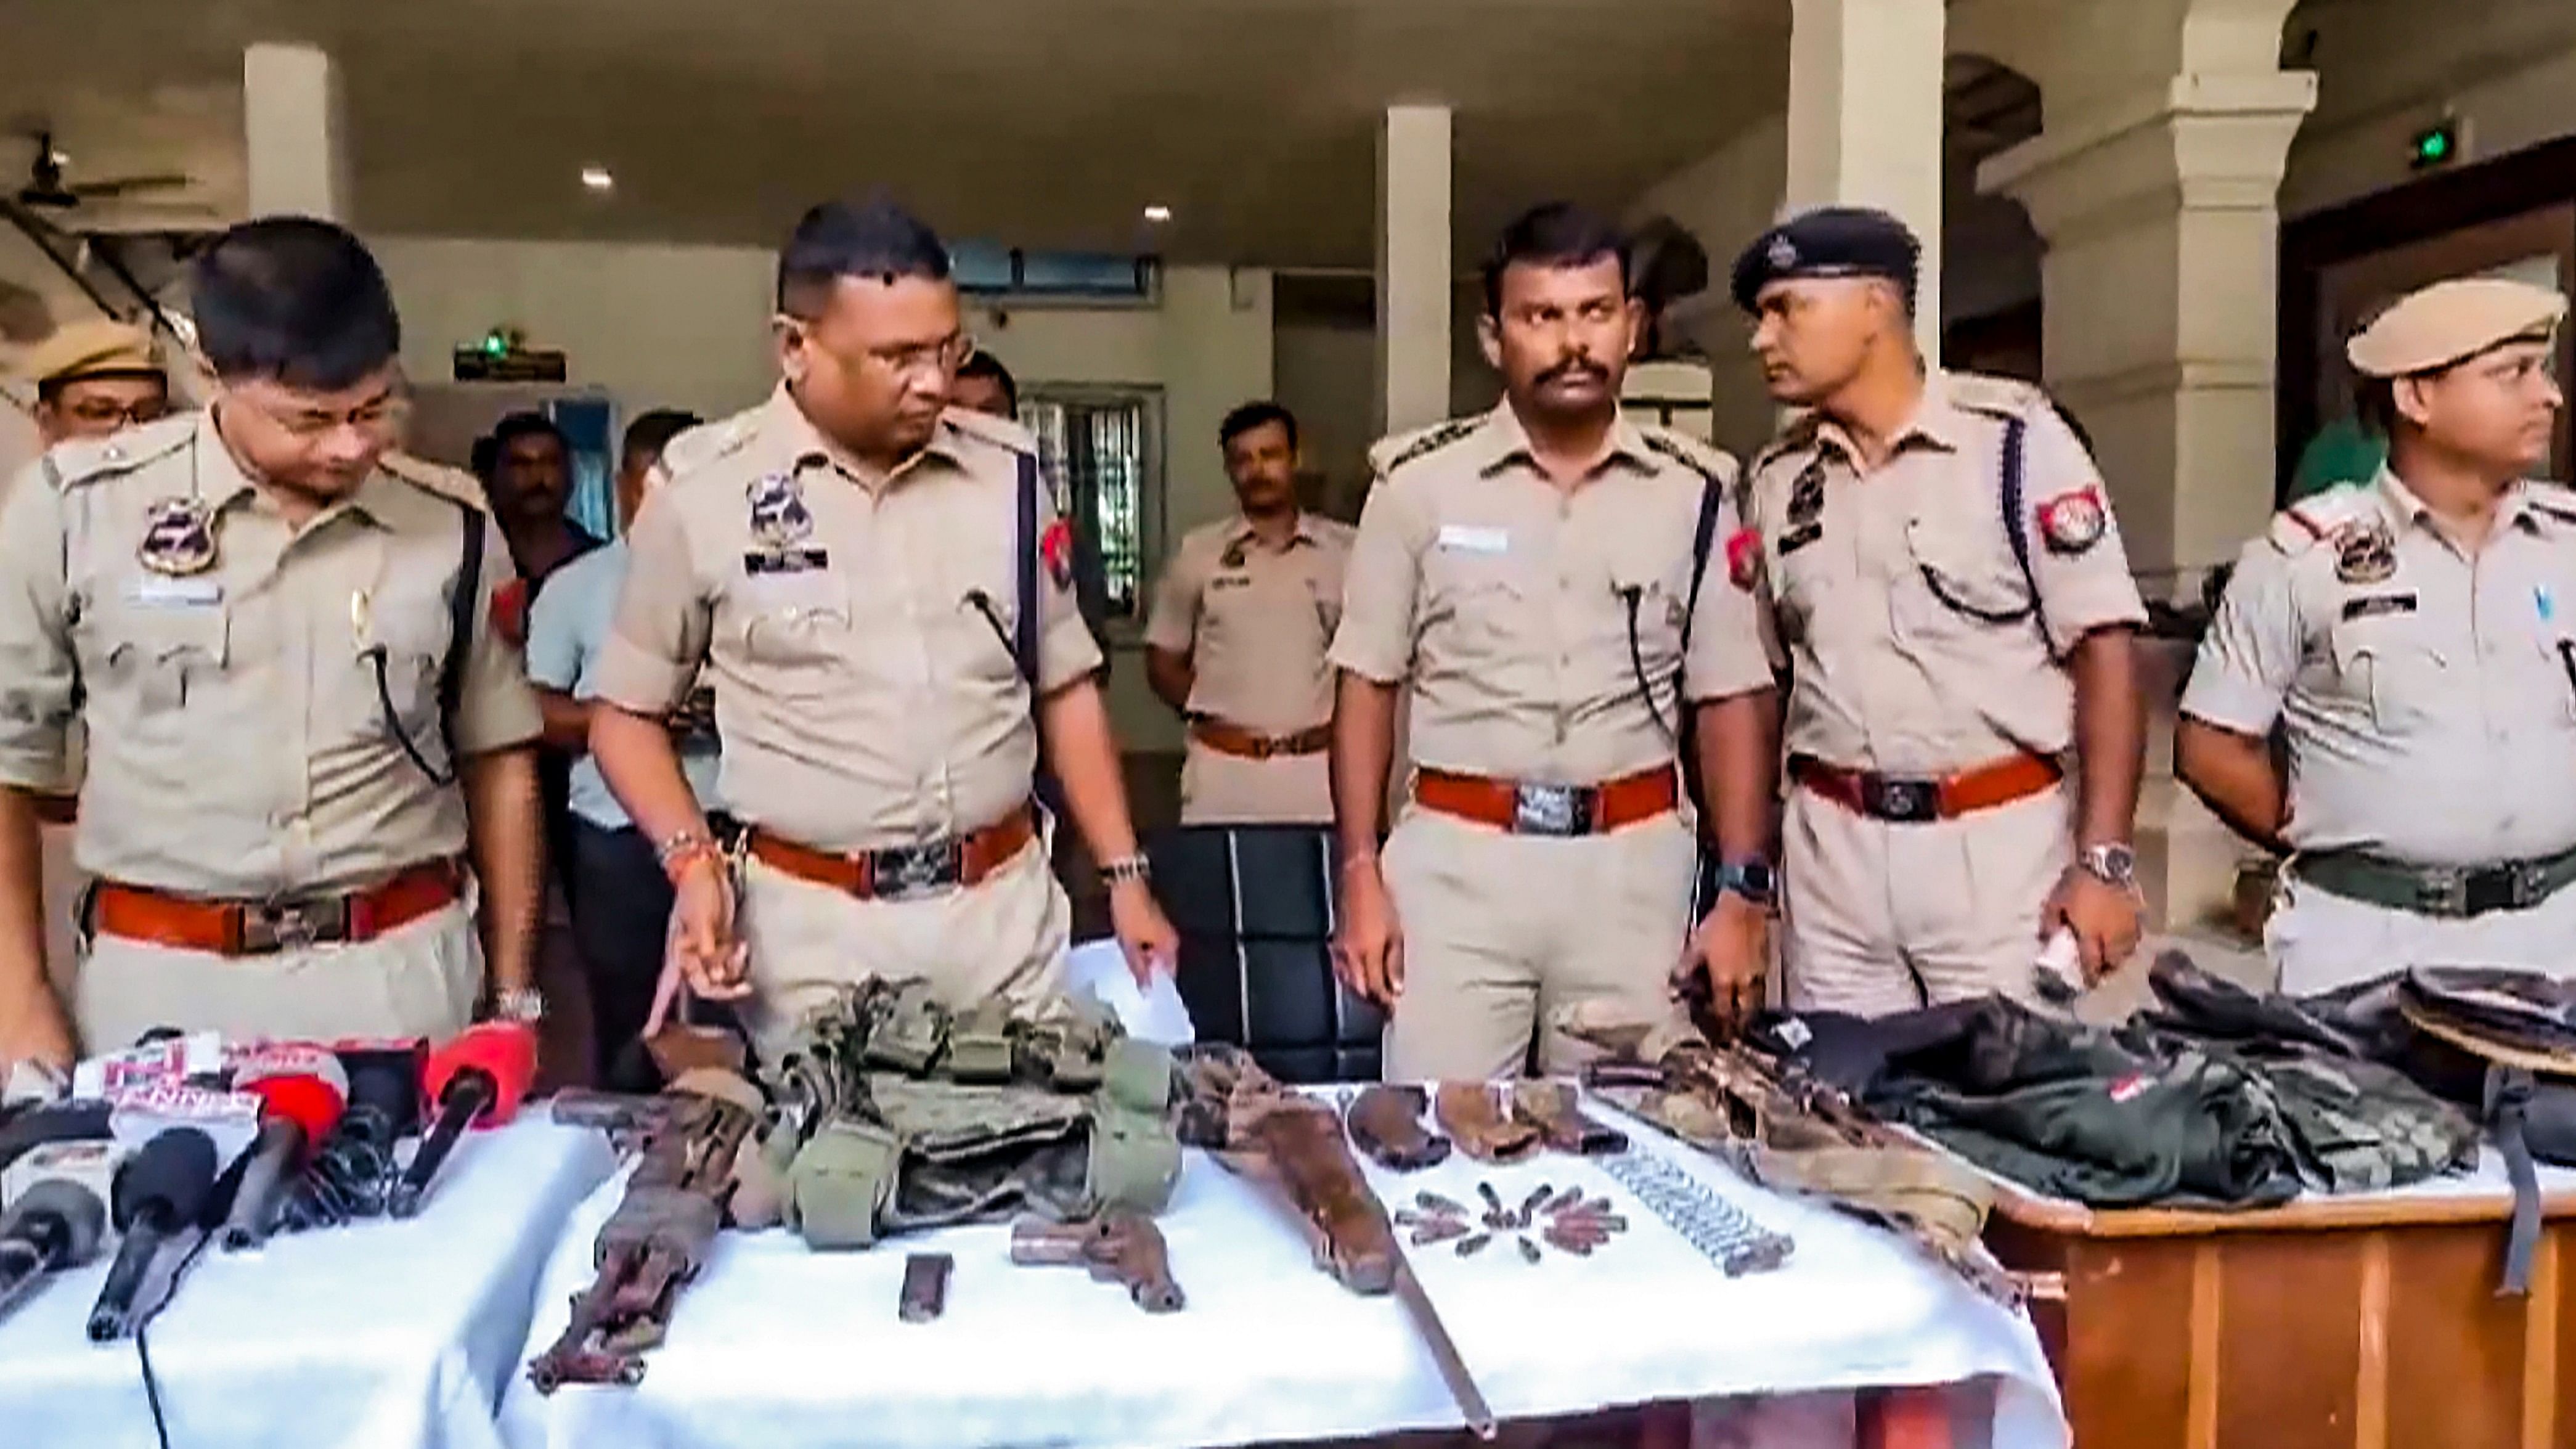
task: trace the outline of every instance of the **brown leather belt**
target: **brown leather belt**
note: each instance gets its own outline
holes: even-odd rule
[[[977,885],[1018,855],[1037,836],[1033,811],[1024,804],[998,823],[967,834],[910,846],[887,847],[849,855],[815,849],[756,826],[749,831],[749,853],[767,866],[797,878],[865,899],[910,899]]]
[[[1279,757],[1310,756],[1326,751],[1331,743],[1331,726],[1323,725],[1285,735],[1266,735],[1213,719],[1192,720],[1189,730],[1191,737],[1214,751],[1231,756],[1258,761]]]
[[[339,896],[291,898],[251,902],[206,900],[113,881],[98,882],[87,918],[95,931],[127,940],[234,957],[260,955],[324,944],[356,944],[372,940],[444,908],[462,898],[463,872],[454,861],[439,860],[408,867],[372,888]]]
[[[2055,759],[2033,754],[2020,754],[1940,777],[1902,777],[1835,766],[1803,754],[1790,757],[1791,776],[1805,788],[1858,814],[1890,823],[1929,823],[2012,803],[2050,790],[2063,779],[2063,769]]]
[[[1413,799],[1425,808],[1515,834],[1563,838],[1606,833],[1656,818],[1677,808],[1679,793],[1675,772],[1666,765],[1591,787],[1518,782],[1425,769],[1416,772]]]

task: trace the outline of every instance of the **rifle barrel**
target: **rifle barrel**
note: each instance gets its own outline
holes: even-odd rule
[[[1498,1435],[1498,1423],[1409,1264],[1399,1255],[1393,1295],[1402,1303],[1464,1417],[1469,1430],[1481,1441],[1492,1442]]]

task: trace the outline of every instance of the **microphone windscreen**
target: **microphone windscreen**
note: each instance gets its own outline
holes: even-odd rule
[[[533,1026],[513,1022],[488,1022],[476,1024],[431,1054],[423,1079],[425,1095],[435,1103],[460,1073],[476,1069],[488,1075],[494,1084],[494,1102],[476,1121],[485,1125],[501,1125],[513,1119],[520,1102],[535,1076],[539,1044]]]
[[[173,1224],[189,1223],[201,1217],[218,1174],[218,1153],[209,1134],[195,1128],[177,1127],[162,1131],[143,1146],[119,1171],[113,1189],[114,1222],[124,1231],[156,1203],[165,1204]]]
[[[418,1131],[421,1114],[420,1094],[423,1066],[423,1043],[414,1041],[406,1043],[339,1046],[335,1051],[346,1070],[350,1085],[347,1101],[351,1108],[366,1107],[376,1113],[396,1137]]]
[[[280,1118],[294,1122],[302,1131],[306,1145],[317,1144],[326,1138],[339,1119],[345,1105],[341,1094],[327,1081],[315,1075],[280,1074],[251,1081],[243,1089],[261,1098],[264,1118]]]
[[[60,1260],[65,1265],[84,1263],[96,1253],[106,1225],[106,1210],[95,1193],[77,1183],[61,1179],[50,1179],[37,1182],[21,1194],[5,1219],[0,1221],[0,1232],[8,1224],[23,1223],[39,1217],[51,1217],[62,1223],[66,1241]]]

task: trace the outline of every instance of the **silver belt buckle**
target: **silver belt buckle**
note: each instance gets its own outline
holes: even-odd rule
[[[1515,792],[1513,832],[1517,834],[1564,838],[1588,834],[1591,829],[1593,792],[1583,786],[1521,784]]]
[[[872,892],[877,899],[896,900],[918,899],[956,887],[962,879],[963,851],[960,842],[950,840],[922,845],[884,848],[872,853]]]
[[[246,954],[268,954],[286,950],[302,950],[323,942],[343,940],[347,935],[348,907],[346,897],[312,900],[262,902],[244,906],[242,949]]]

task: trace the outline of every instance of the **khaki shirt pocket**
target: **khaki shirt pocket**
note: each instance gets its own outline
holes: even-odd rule
[[[1608,564],[1618,633],[1607,642],[1625,675],[1641,668],[1648,680],[1660,683],[1672,678],[1682,662],[1682,636],[1688,603],[1690,561],[1687,546],[1676,547],[1673,540],[1630,534],[1616,544]],[[1713,559],[1712,568],[1724,566]]]
[[[729,603],[727,625],[751,687],[779,698],[812,698],[829,692],[845,679],[843,671],[852,651],[853,610],[847,582],[829,570],[813,569],[793,573],[749,576],[741,582]]]
[[[415,599],[388,599],[377,602],[372,639],[358,654],[360,715],[378,717],[390,709],[393,723],[414,741],[436,738],[439,724],[438,686],[448,651],[449,624],[447,596],[442,592]],[[380,691],[376,674],[380,650],[382,674]]]
[[[1520,606],[1529,590],[1523,573],[1532,563],[1507,551],[1487,552],[1471,548],[1434,546],[1424,563],[1424,608],[1418,630],[1424,640],[1445,632],[1481,654],[1504,648],[1520,630]]]
[[[1999,629],[2035,629],[2032,591],[2002,537],[2000,520],[1981,519],[1982,532],[1964,521],[1944,516],[1916,516],[1906,523],[1904,564],[1911,577],[1895,581],[1895,621],[1900,632],[1935,641],[1956,641],[1990,634]]]
[[[2562,730],[2576,729],[2576,639],[2545,630],[2534,641],[2536,660],[2525,672],[2525,689],[2536,719]]]
[[[217,687],[229,663],[229,614],[223,603],[145,607],[120,600],[94,616],[96,672],[90,687],[98,708],[123,726],[148,736],[177,729],[183,711],[205,691]]]
[[[2447,674],[2448,661],[2440,650],[2404,629],[2402,618],[2354,620],[2335,629],[2329,641],[2337,675],[2347,696],[2366,704],[2373,729],[2392,739],[2437,734],[2443,725],[2439,711],[2450,684]]]

